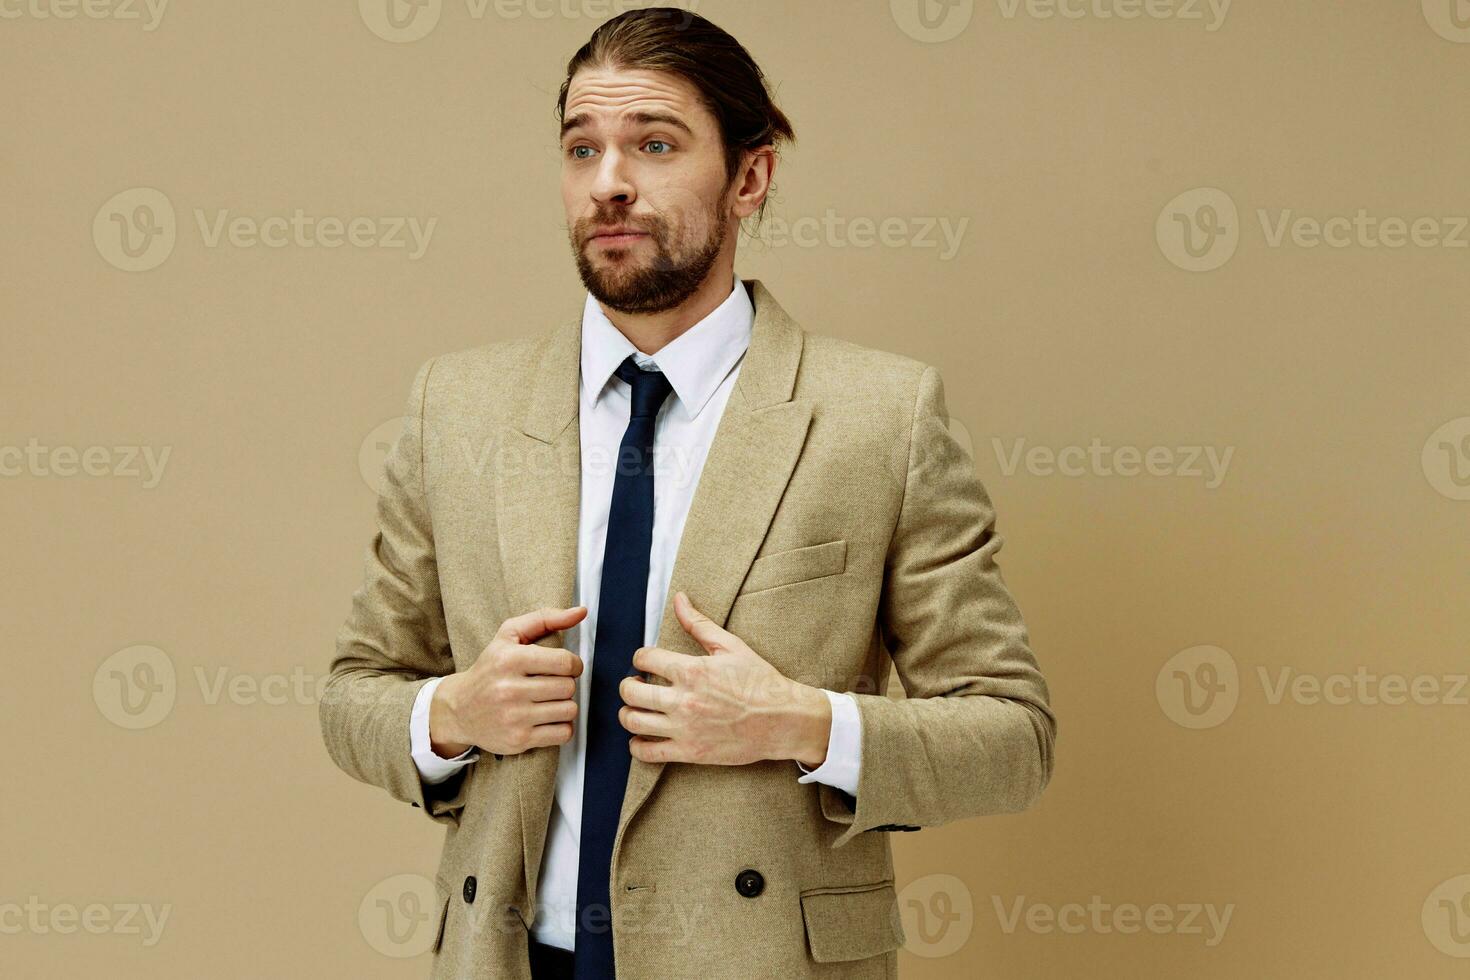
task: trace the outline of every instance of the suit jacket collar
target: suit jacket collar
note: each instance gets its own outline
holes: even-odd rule
[[[760,279],[739,280],[755,310],[743,366],[736,382],[736,390],[751,411],[791,399],[801,347],[801,328],[778,303]],[[519,430],[542,442],[553,443],[577,416],[583,324],[581,316],[564,322],[543,337],[532,359],[536,366],[518,422]]]
[[[592,405],[603,392],[614,371],[632,354],[640,365],[652,361],[667,378],[686,416],[695,419],[749,346],[754,315],[752,300],[736,275],[730,295],[710,313],[651,356],[640,353],[633,343],[609,320],[596,299],[589,293],[586,299],[580,330],[581,396],[584,404]]]

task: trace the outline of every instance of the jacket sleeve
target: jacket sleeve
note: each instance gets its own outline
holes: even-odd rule
[[[434,360],[421,365],[412,383],[401,432],[388,454],[377,500],[377,529],[366,552],[364,579],[353,596],[349,615],[337,635],[335,652],[318,710],[324,743],[334,763],[355,779],[384,789],[395,798],[420,808],[435,821],[454,824],[464,804],[465,777],[461,775],[439,784],[425,785],[411,756],[410,717],[417,692],[429,679],[454,672],[441,597],[426,494],[425,441],[432,428],[425,417],[426,391]]]
[[[855,798],[827,785],[820,792],[823,816],[847,827],[831,845],[838,848],[857,833],[872,830],[915,830],[964,818],[1024,810],[1037,800],[1051,777],[1056,726],[1045,681],[1030,648],[1026,627],[995,562],[1003,540],[996,530],[994,509],[969,456],[950,433],[942,380],[936,368],[926,365],[918,378],[902,501],[887,557],[877,624],[908,697],[855,693],[862,720],[860,780]]]

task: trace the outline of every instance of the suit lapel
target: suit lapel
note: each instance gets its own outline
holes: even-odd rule
[[[671,600],[675,592],[685,590],[696,608],[722,626],[759,548],[802,449],[813,412],[809,400],[791,400],[802,349],[802,333],[759,280],[747,280],[755,309],[751,340],[709,450],[682,533],[655,644],[664,648],[699,656],[705,652],[680,626]],[[532,356],[538,366],[523,399],[519,423],[507,427],[504,451],[497,469],[496,501],[502,560],[516,613],[542,606],[568,607],[573,604],[580,501],[580,429],[579,424],[580,316],[548,333]],[[559,746],[546,746],[516,755],[528,896],[532,904],[553,799]],[[625,828],[653,790],[667,764],[632,760],[623,803],[614,863]],[[559,634],[541,640],[542,645],[561,645]]]

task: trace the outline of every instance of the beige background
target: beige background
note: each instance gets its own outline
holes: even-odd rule
[[[1470,852],[1465,842],[1470,424],[1466,316],[1470,47],[1443,0],[1232,4],[1224,16],[1195,0],[1077,0],[1064,8],[960,3],[926,30],[911,1],[762,3],[699,3],[762,63],[801,138],[782,163],[764,241],[744,244],[737,271],[764,280],[805,327],[936,363],[1008,540],[1001,562],[1025,614],[1060,717],[1058,769],[1041,805],[1027,813],[892,836],[909,940],[903,977],[1462,977],[1470,961]],[[420,40],[387,41],[369,3],[171,3],[150,31],[146,6],[98,0],[99,19],[59,0],[0,0],[3,321],[4,697],[0,872],[0,976],[427,976],[429,958],[385,955],[377,900],[404,875],[432,875],[440,829],[334,768],[321,745],[311,685],[325,673],[373,527],[372,469],[416,367],[433,354],[544,329],[581,308],[559,200],[553,108],[565,61],[614,7],[581,0],[496,6],[453,0]],[[212,243],[196,218],[290,216],[297,208],[314,217],[437,220],[427,249]],[[1398,248],[1352,232],[1342,248],[1271,236],[1289,218],[1434,219]],[[141,239],[147,271],[126,271],[117,220],[133,220],[138,188],[153,188],[175,209],[175,238]],[[119,725],[118,676],[147,681],[138,660],[176,687],[142,728]],[[1164,475],[1124,475],[1078,454],[1093,443],[1157,454]],[[1222,480],[1192,473],[1183,446],[1231,453]],[[1347,695],[1334,705],[1277,686],[1283,671]],[[153,945],[124,911],[130,903],[169,914]],[[1083,464],[1068,476],[1023,453],[1036,446]],[[1159,932],[1129,928],[1153,904],[1174,910]],[[123,447],[170,453],[158,480]],[[1389,704],[1395,675],[1430,703]],[[956,251],[925,225],[965,226]],[[1230,913],[1223,935],[1190,905]],[[863,222],[889,223],[888,244],[873,241]],[[91,474],[65,475],[92,446]]]

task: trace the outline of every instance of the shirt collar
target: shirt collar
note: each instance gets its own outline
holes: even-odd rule
[[[585,303],[581,329],[581,374],[584,397],[594,405],[618,367],[631,353],[640,367],[655,365],[664,373],[689,418],[695,418],[748,347],[755,313],[750,298],[737,274],[730,295],[719,306],[652,356],[641,353],[608,319],[589,291]]]

